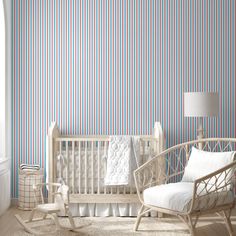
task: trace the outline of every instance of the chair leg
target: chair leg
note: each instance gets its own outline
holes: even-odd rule
[[[36,210],[37,209],[33,209],[30,214],[29,216],[29,220],[28,218],[27,222],[31,222],[33,219],[34,214]]]
[[[230,218],[231,216],[231,209],[226,211],[224,211],[226,210],[222,211],[223,218],[225,222],[226,226],[230,236],[231,236],[235,235],[233,229]]]
[[[192,218],[192,221],[193,226],[195,229],[198,219],[199,219],[199,215],[197,215],[195,219],[195,220],[194,222]]]
[[[72,230],[73,229],[77,228],[76,227],[74,221],[74,220],[70,211],[68,210],[67,209],[67,213]]]
[[[193,221],[191,217],[192,216],[187,216],[188,220],[188,224],[191,236],[194,236],[195,234],[195,228],[197,220],[193,223]]]
[[[18,222],[24,229],[24,230],[33,235],[43,235],[45,236],[45,232],[41,232],[40,230],[38,231],[28,225],[29,222],[35,221],[35,219],[30,221],[26,220],[28,221],[24,221],[19,215],[15,215],[16,218]],[[41,218],[37,218],[36,221],[43,219]],[[51,231],[53,232],[49,232],[53,234],[54,233],[56,233],[56,231]]]
[[[135,231],[137,231],[139,225],[141,220],[142,214],[143,213],[145,208],[143,204],[140,209],[135,223],[134,230]]]
[[[61,226],[59,222],[58,217],[56,213],[54,213],[50,214],[50,215],[54,222],[56,226],[56,230],[58,230],[62,227]]]
[[[197,223],[199,217],[198,215],[195,219],[195,221],[193,221],[192,217],[189,215],[185,216],[177,216],[187,225],[190,232],[190,234],[191,236],[195,236],[195,227]]]

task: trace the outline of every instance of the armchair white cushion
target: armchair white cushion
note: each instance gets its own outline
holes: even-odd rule
[[[235,152],[234,151],[226,152],[211,152],[200,150],[194,147],[192,147],[192,149],[190,157],[188,162],[185,168],[184,174],[182,180],[184,182],[193,182],[197,179],[202,177],[215,171],[231,163],[234,159]],[[214,184],[214,180],[210,180],[210,182],[208,183]],[[224,179],[225,175],[223,175],[219,178]]]
[[[173,183],[160,185],[145,189],[143,193],[144,203],[148,205],[157,206],[161,208],[170,209],[174,210],[175,211],[181,211],[185,210],[185,209],[192,197],[193,185],[193,183],[187,182],[180,182],[178,183]]]
[[[173,211],[186,212],[190,210],[192,198],[193,198],[193,194],[194,182],[179,182],[177,183],[165,184],[149,188],[144,190],[143,195],[144,203],[148,205],[155,206],[161,208],[169,209]],[[222,204],[226,204],[234,201],[234,195],[232,191],[224,191],[217,194],[213,193],[210,200],[213,204],[217,197],[217,201],[218,205]],[[201,192],[202,198],[200,206],[197,206],[197,208],[203,208],[208,204],[208,197],[205,197],[206,192],[203,186],[199,186],[198,192]]]

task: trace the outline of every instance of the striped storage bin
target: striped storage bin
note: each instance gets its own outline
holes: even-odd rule
[[[19,169],[19,173],[18,192],[18,207],[23,210],[30,210],[34,208],[36,204],[35,203],[34,193],[33,186],[34,184],[38,184],[43,182],[44,175],[43,174],[43,169],[37,170],[38,171],[27,170],[23,170]],[[36,195],[37,200],[40,201],[41,197],[40,196],[40,192],[37,192]]]

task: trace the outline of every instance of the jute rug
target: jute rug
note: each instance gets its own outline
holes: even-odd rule
[[[49,236],[77,236],[75,235],[84,236],[86,235],[91,236],[106,236],[111,235],[118,236],[122,235],[135,236],[170,236],[174,235],[179,236],[186,236],[190,234],[187,228],[180,220],[174,217],[157,218],[147,217],[142,218],[138,232],[134,232],[133,229],[136,218],[134,217],[74,217],[75,223],[81,227],[75,232],[63,230],[58,231],[54,234],[50,233],[55,229],[55,225],[53,224],[52,220],[48,219],[43,221],[31,223],[31,225],[35,230],[39,230]],[[30,212],[20,211],[15,208],[10,208],[4,215],[0,217],[0,236],[27,236],[31,235],[24,231],[21,225],[19,225],[14,216],[16,214],[20,214],[23,219],[27,218]],[[213,216],[211,217],[201,217],[197,226],[197,236],[227,236],[228,234],[225,226],[222,220],[217,217]],[[69,226],[67,217],[59,217],[62,225]],[[232,216],[232,221],[235,232],[236,232],[236,217]]]

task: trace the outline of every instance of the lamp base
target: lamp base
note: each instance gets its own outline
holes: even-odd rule
[[[198,130],[197,140],[198,139],[199,140],[204,138],[204,131],[202,130]]]
[[[203,120],[201,116],[201,118],[199,120],[197,132],[198,132],[197,139],[200,140],[204,138],[204,136],[203,124],[202,120]],[[203,148],[203,143],[201,142],[198,143],[198,147],[201,151]]]

